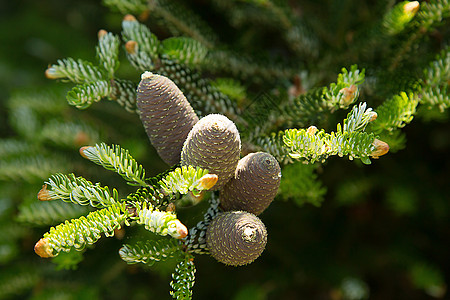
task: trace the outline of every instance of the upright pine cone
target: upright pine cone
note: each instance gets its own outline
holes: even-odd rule
[[[218,114],[211,114],[202,118],[191,130],[183,146],[181,154],[181,165],[190,165],[207,169],[212,173],[218,175],[218,180],[215,186],[210,190],[219,190],[233,175],[239,160],[241,145],[239,133],[234,123],[225,116]]]
[[[208,227],[206,233],[206,243],[211,255],[218,261],[231,266],[239,266],[251,263],[262,254],[267,242],[267,232],[265,227],[261,220],[251,213],[240,211],[232,211],[218,214],[211,222]]]
[[[160,156],[167,164],[172,165],[180,162],[180,155],[184,142],[187,137],[189,132],[199,120],[193,109],[179,88],[169,78],[149,72],[144,72],[141,77],[141,80],[137,89],[137,106],[139,110],[141,120],[145,128],[148,137]]]
[[[234,210],[243,210],[258,215],[264,211],[270,204],[276,195],[281,181],[281,169],[276,159],[268,153],[261,152],[251,153],[240,159],[233,178],[224,186],[220,193],[220,204],[223,210],[227,211]]]

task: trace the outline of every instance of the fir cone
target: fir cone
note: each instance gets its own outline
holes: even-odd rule
[[[225,116],[218,114],[211,114],[202,118],[191,130],[183,146],[181,154],[181,165],[190,165],[207,169],[212,173],[218,175],[218,181],[211,190],[219,190],[233,175],[239,160],[241,145],[239,133],[234,123]]]
[[[258,215],[264,211],[270,204],[276,195],[281,181],[281,169],[276,159],[268,153],[261,152],[251,153],[240,159],[233,178],[224,186],[220,193],[220,203],[222,209],[226,211],[237,210],[243,210]]]
[[[169,78],[149,72],[144,72],[141,77],[141,80],[137,89],[137,106],[140,113],[140,117],[150,141],[157,151],[160,156],[167,164],[172,165],[180,162],[180,154],[184,143],[190,131],[199,120],[193,109],[179,88]]]
[[[265,226],[260,219],[251,213],[241,211],[221,212],[209,225],[206,232],[206,243],[211,255],[217,260],[227,265],[235,266],[239,266],[251,263],[260,256],[264,249],[267,241],[267,232]]]

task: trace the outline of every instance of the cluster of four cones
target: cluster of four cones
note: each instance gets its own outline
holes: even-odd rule
[[[214,258],[227,265],[238,266],[253,262],[264,250],[267,240],[267,232],[265,226],[257,216],[267,208],[276,195],[281,179],[281,170],[279,164],[272,155],[262,152],[252,153],[240,158],[241,146],[239,132],[234,123],[225,116],[218,114],[211,114],[199,119],[191,106],[181,91],[171,80],[166,77],[148,72],[144,72],[137,90],[137,104],[142,122],[153,146],[164,161],[170,165],[179,163],[208,169],[210,173],[218,175],[218,180],[211,190],[220,192],[220,205],[222,212],[215,217],[208,226],[206,234],[207,247]]]

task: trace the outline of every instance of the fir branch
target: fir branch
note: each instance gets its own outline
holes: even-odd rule
[[[283,138],[285,132],[281,131],[277,133],[272,133],[268,136],[263,136],[257,137],[254,141],[255,146],[262,151],[269,153],[276,158],[279,163],[286,164],[293,162],[292,158],[287,154],[289,154],[288,150],[284,146]]]
[[[450,107],[450,90],[447,84],[440,87],[434,86],[428,86],[424,88],[421,92],[421,96],[420,103],[423,104],[429,108],[436,107],[438,108],[440,112],[444,112],[444,110]]]
[[[145,229],[155,233],[163,236],[168,235],[172,236],[174,238],[179,239],[183,238],[188,234],[187,229],[177,218],[176,214],[171,211],[160,211],[154,207],[149,203],[145,202],[141,204],[135,204],[134,207],[136,208],[135,217],[132,218],[139,224],[144,225]]]
[[[179,36],[184,35],[199,41],[207,47],[210,48],[215,44],[218,39],[212,29],[201,19],[182,3],[178,1],[169,0],[151,0],[148,5],[152,15],[159,17],[160,21],[162,21],[164,26],[171,31],[172,35]]]
[[[83,147],[79,150],[82,156],[105,168],[105,169],[114,171],[124,178],[131,185],[147,186],[145,179],[145,171],[141,165],[137,163],[133,157],[129,154],[128,150],[122,149],[120,146],[116,145],[109,146],[103,143],[93,146]]]
[[[183,37],[173,37],[164,40],[161,45],[162,47],[161,52],[167,55],[170,59],[175,60],[180,63],[185,64],[191,67],[195,67],[200,64],[205,64],[205,60],[208,50],[203,44],[198,41],[191,38]]]
[[[58,201],[52,201],[48,202],[34,202],[30,204],[24,204],[19,207],[19,211],[17,217],[17,221],[24,223],[32,224],[37,225],[51,225],[59,223],[64,221],[68,219],[77,218],[87,213],[89,211],[86,208],[78,205],[60,202]]]
[[[341,72],[338,76],[336,83],[331,83],[329,87],[324,91],[324,95],[325,101],[329,102],[329,105],[333,107],[337,105],[341,108],[347,108],[351,104],[355,102],[358,97],[359,93],[358,89],[358,85],[363,84],[365,77],[365,70],[360,71],[356,65],[352,65],[349,72],[346,68],[342,68]]]
[[[45,73],[47,77],[51,79],[59,79],[68,80],[75,83],[90,83],[100,81],[108,78],[99,68],[95,66],[91,63],[80,59],[76,60],[72,59],[74,58],[59,59],[57,62],[58,63],[51,66],[47,69]]]
[[[111,193],[108,187],[101,187],[99,183],[94,184],[82,177],[77,177],[73,174],[66,175],[58,173],[50,177],[41,190],[38,195],[38,199],[42,201],[53,200],[61,200],[65,202],[70,202],[82,205],[90,205],[97,208],[113,205],[119,201],[118,193],[116,189],[112,189]]]
[[[125,42],[132,41],[137,44],[137,48],[135,47],[126,47],[127,53],[133,58],[133,54],[137,58],[139,57],[146,62],[142,65],[148,67],[140,71],[147,71],[152,70],[153,63],[158,59],[158,53],[160,45],[159,39],[150,31],[148,27],[140,23],[131,15],[126,15],[122,22],[122,36]],[[130,61],[133,62],[134,58]]]
[[[93,128],[84,123],[74,122],[62,122],[54,120],[44,125],[40,133],[40,138],[45,141],[50,141],[55,144],[65,147],[70,148],[78,147],[88,144],[92,144],[99,141],[99,132]]]
[[[115,8],[116,9],[123,14],[129,14],[127,13],[136,14],[140,14],[147,10],[148,10],[147,3],[147,1],[143,0],[102,0],[103,4],[113,9]]]
[[[127,111],[135,114],[137,110],[136,105],[136,94],[137,84],[128,80],[116,79],[111,82],[112,91],[109,95],[109,99],[116,101],[120,105],[124,107]]]
[[[435,27],[443,24],[442,20],[450,16],[450,2],[447,0],[431,0],[433,1],[426,2],[421,4],[421,8],[419,12],[416,20],[425,31],[429,31]]]
[[[378,115],[376,120],[373,121],[370,125],[369,130],[373,132],[378,134],[384,131],[392,131],[398,128],[402,128],[407,124],[412,121],[413,117],[416,112],[416,108],[419,102],[416,96],[412,94],[407,95],[407,94],[403,92],[387,100],[381,105],[376,109]]]
[[[194,227],[190,228],[187,236],[183,240],[186,247],[186,251],[190,253],[201,254],[208,254],[209,252],[206,242],[206,231],[208,226],[212,220],[216,217],[220,210],[219,207],[220,202],[218,197],[215,196],[215,194],[211,194],[211,197],[209,202],[209,206],[207,210],[203,216],[203,220],[198,222]]]
[[[108,81],[102,80],[97,81],[88,83],[75,86],[72,90],[67,93],[67,99],[69,104],[74,106],[80,109],[85,109],[92,105],[95,102],[99,102],[103,98],[108,97],[112,92],[111,86]]]
[[[194,72],[187,67],[170,60],[166,55],[162,55],[160,62],[161,64],[158,70],[162,75],[172,79],[183,92],[195,110],[200,115],[205,115],[215,113],[219,113],[227,116],[231,119],[236,121],[240,120],[240,111],[235,102],[231,101],[229,97],[222,93],[216,88],[210,84],[209,80],[202,78],[199,73]]]
[[[150,202],[154,207],[158,209],[163,206],[167,206],[172,200],[172,196],[168,196],[162,193],[157,184],[155,184],[156,187],[151,186],[143,187],[139,188],[136,192],[129,194],[126,198],[128,202],[137,203]]]
[[[357,106],[355,105],[347,116],[343,123],[343,131],[352,132],[359,132],[364,131],[367,125],[377,117],[377,115],[371,108],[367,108],[367,105],[364,101]]]
[[[129,264],[143,263],[149,266],[153,265],[155,262],[164,261],[170,258],[179,257],[182,252],[181,247],[178,241],[174,239],[161,239],[159,240],[154,240],[140,241],[133,245],[127,244],[122,247],[119,251],[119,254],[122,259]]]
[[[344,121],[342,126],[338,123],[336,132],[326,133],[323,130],[319,131],[313,125],[307,129],[289,129],[283,132],[283,138],[284,146],[289,150],[289,156],[295,159],[304,158],[310,162],[323,161],[332,155],[337,155],[341,156],[348,155],[350,160],[354,158],[359,158],[366,164],[370,163],[368,156],[377,157],[386,153],[388,148],[387,144],[375,139],[375,135],[362,132],[369,122],[373,120],[374,114],[371,108],[366,108],[366,104],[362,103],[357,107],[355,106]]]
[[[21,238],[22,238],[28,234],[28,232],[29,228],[20,224],[14,222],[13,223],[11,218],[8,218],[8,220],[2,220],[2,222],[0,222],[0,241],[2,241],[2,243],[7,243],[12,242],[14,243]]]
[[[6,161],[0,160],[0,180],[17,181],[23,180],[31,182],[41,181],[42,180],[49,177],[54,172],[68,170],[68,163],[56,156],[49,157],[38,154],[37,155],[21,157]]]
[[[159,183],[160,186],[163,191],[168,194],[177,193],[186,194],[189,192],[193,192],[194,196],[198,196],[202,190],[207,190],[214,186],[217,181],[217,175],[212,174],[208,174],[208,170],[197,167],[195,168],[189,165],[190,166],[183,166],[176,169],[165,176]]]
[[[382,25],[384,30],[387,34],[392,36],[397,34],[404,30],[414,17],[419,9],[419,2],[417,1],[409,2],[411,1],[404,1],[399,3],[398,3],[387,13],[385,15],[382,21]]]
[[[174,291],[170,291],[171,296],[175,299],[192,299],[192,288],[195,283],[195,274],[196,270],[193,262],[193,258],[189,255],[186,255],[185,259],[177,264],[175,271],[172,275],[173,280],[171,281],[170,285]]]
[[[22,294],[36,286],[37,283],[41,280],[41,276],[34,266],[28,264],[26,267],[21,266],[17,267],[17,265],[12,268],[8,267],[2,268],[2,275],[0,278],[0,299],[7,299],[15,297]]]
[[[16,158],[22,157],[25,155],[35,154],[37,151],[37,147],[24,140],[14,139],[10,139],[2,138],[0,141],[0,157],[2,161],[10,160]]]
[[[324,199],[327,190],[320,181],[315,171],[317,168],[317,164],[310,164],[296,163],[284,166],[282,173],[283,175],[283,180],[281,180],[279,194],[282,199],[287,200],[292,200],[296,205],[301,206],[305,205],[307,203],[311,204],[317,207],[320,207]]]
[[[446,46],[440,53],[435,60],[431,62],[428,68],[424,69],[424,79],[425,85],[433,86],[437,86],[446,83],[450,80],[450,46]]]
[[[38,118],[38,114],[29,107],[23,106],[25,107],[19,107],[12,109],[10,113],[9,120],[11,126],[16,133],[21,136],[26,138],[27,140],[34,141],[36,134],[39,130],[41,125]]]
[[[83,250],[86,245],[94,244],[103,234],[107,237],[113,237],[115,229],[120,229],[123,223],[129,225],[128,220],[129,214],[125,203],[115,203],[109,207],[91,212],[85,217],[83,216],[77,219],[73,219],[57,226],[51,228],[49,232],[45,233],[43,238],[36,244],[35,249],[36,253],[42,257],[51,257],[55,256],[61,251],[69,252],[73,247],[77,250]]]
[[[97,57],[100,65],[105,71],[106,78],[111,79],[114,77],[115,72],[119,66],[119,57],[118,59],[120,41],[118,36],[104,30],[100,30],[98,34],[99,42],[98,46],[96,48]]]

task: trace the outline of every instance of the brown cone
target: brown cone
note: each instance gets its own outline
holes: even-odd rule
[[[224,186],[220,193],[220,201],[222,209],[226,211],[237,210],[243,210],[258,215],[264,211],[270,204],[276,195],[281,181],[281,169],[276,159],[268,153],[262,152],[248,154],[240,160],[236,169],[234,177]]]
[[[239,160],[241,145],[239,133],[234,123],[225,116],[217,114],[212,114],[202,118],[191,130],[183,146],[181,157],[181,165],[191,165],[195,167],[200,167],[209,170],[209,173],[218,175],[218,181],[211,190],[219,190],[233,175]]]
[[[249,264],[259,257],[265,248],[267,241],[267,232],[265,227],[261,220],[251,213],[240,211],[219,213],[211,222],[208,227],[206,233],[206,243],[211,255],[217,260],[227,265],[238,266]]]
[[[137,106],[140,113],[140,117],[150,141],[157,151],[160,156],[167,164],[172,165],[180,162],[180,154],[185,140],[189,132],[199,120],[193,109],[179,88],[169,78],[148,72],[144,72],[142,78],[137,89]]]

